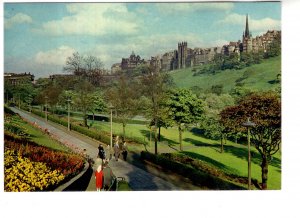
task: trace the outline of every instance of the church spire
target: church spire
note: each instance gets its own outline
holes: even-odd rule
[[[246,24],[245,33],[245,37],[249,38],[250,36],[249,28],[248,21],[248,13],[246,16]]]

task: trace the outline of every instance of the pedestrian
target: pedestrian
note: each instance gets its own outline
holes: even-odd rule
[[[99,156],[102,160],[102,162],[104,158],[105,160],[105,152],[103,147],[102,144],[99,144],[98,149],[98,154]]]
[[[123,143],[122,150],[122,152],[123,160],[126,161],[128,153],[126,142],[125,140]]]
[[[105,153],[106,159],[104,160],[109,161],[111,160],[112,153],[111,155],[111,150],[110,145],[107,144],[106,148],[105,149]]]
[[[102,165],[99,165],[96,171],[95,172],[96,187],[96,191],[101,191],[101,190],[103,187],[103,174]]]
[[[99,165],[102,165],[102,161],[100,157],[99,158],[99,154],[98,154],[96,159],[93,165],[94,172],[95,171],[98,169]]]
[[[118,136],[116,136],[116,138],[114,146],[114,150],[115,160],[118,161],[119,155],[119,145]]]
[[[103,166],[103,178],[104,176],[103,183],[103,189],[106,191],[110,190],[111,185],[112,186],[114,178],[115,178],[115,176],[112,171],[108,164],[108,160],[107,162],[106,160]]]

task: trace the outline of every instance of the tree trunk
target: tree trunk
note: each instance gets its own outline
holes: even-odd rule
[[[182,151],[182,130],[181,125],[180,123],[178,127],[179,133],[179,139],[180,147],[180,151]]]
[[[268,161],[266,156],[263,156],[262,161],[261,167],[262,171],[262,190],[267,190],[267,186],[268,174]]]
[[[161,127],[159,125],[158,129],[159,127],[158,138],[159,143],[161,140]]]
[[[123,126],[123,141],[125,141],[125,130],[126,124],[124,122],[122,126]]]
[[[154,134],[155,148],[155,155],[159,154],[158,153],[157,148],[157,143],[158,145],[157,141],[158,143],[157,134],[157,119],[155,119],[155,125]]]
[[[86,112],[83,112],[84,122],[84,127],[87,127],[87,116]]]
[[[221,153],[223,153],[223,148],[224,150],[223,145],[223,133],[221,136]]]

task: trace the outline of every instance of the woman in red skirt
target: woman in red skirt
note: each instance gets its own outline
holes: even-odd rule
[[[96,189],[97,191],[101,191],[101,190],[103,187],[103,176],[102,165],[101,166],[100,164],[95,172],[96,185]]]

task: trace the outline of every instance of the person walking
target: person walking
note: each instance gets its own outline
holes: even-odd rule
[[[100,164],[95,172],[96,187],[96,191],[101,191],[101,190],[103,187],[103,174],[102,165]]]
[[[127,159],[128,150],[127,149],[126,141],[124,141],[123,144],[122,148],[122,152],[123,160],[126,161]]]
[[[102,161],[102,163],[105,158],[105,152],[103,147],[102,144],[99,144],[98,149],[98,154]]]
[[[119,145],[118,136],[116,136],[116,138],[114,146],[114,150],[115,160],[118,161],[119,155]]]
[[[105,160],[108,161],[112,160],[111,159],[111,154],[112,156],[111,151],[110,145],[107,144],[106,148],[105,149],[105,158],[106,156]]]
[[[111,187],[113,183],[115,176],[112,171],[110,167],[109,166],[107,161],[106,160],[103,166],[103,176],[104,178],[103,183],[103,187],[104,191],[108,191]]]

